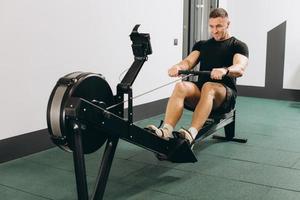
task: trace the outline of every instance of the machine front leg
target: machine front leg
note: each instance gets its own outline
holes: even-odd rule
[[[109,137],[107,142],[101,163],[101,165],[97,178],[96,183],[96,187],[93,194],[92,199],[93,200],[102,200],[104,195],[105,189],[108,179],[110,171],[115,153],[115,152],[119,139],[118,137]]]
[[[74,123],[73,123],[74,143],[73,159],[74,163],[75,172],[76,180],[77,192],[78,196],[78,200],[88,200],[88,192],[86,176],[85,162],[84,159],[83,148],[82,143],[81,132],[79,124],[76,122]]]

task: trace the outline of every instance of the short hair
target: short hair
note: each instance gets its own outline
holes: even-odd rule
[[[209,18],[215,18],[219,17],[224,18],[228,18],[228,14],[226,10],[222,8],[216,8],[212,10],[209,15]]]

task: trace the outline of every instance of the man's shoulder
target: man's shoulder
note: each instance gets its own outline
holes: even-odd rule
[[[233,44],[236,45],[248,46],[247,45],[247,44],[241,40],[236,38],[237,37],[232,37],[231,39]]]
[[[199,48],[200,47],[202,47],[213,42],[212,39],[207,39],[209,40],[202,40],[198,41],[193,45]]]
[[[193,47],[192,50],[193,52],[194,50],[201,51],[203,48],[203,46],[204,48],[207,43],[207,40],[201,40],[197,42],[196,42]]]
[[[247,57],[249,57],[249,52],[248,47],[246,43],[234,37],[232,37],[232,43],[234,48],[233,48],[236,53],[239,53]]]
[[[208,43],[210,39],[208,40],[201,40],[196,42],[195,45],[202,45]]]

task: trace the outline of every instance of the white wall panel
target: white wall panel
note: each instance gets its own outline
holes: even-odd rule
[[[153,51],[140,73],[134,85],[134,95],[144,92],[171,80],[167,75],[167,69],[182,58],[182,41],[183,2],[179,0],[151,0],[117,0],[113,1],[79,0],[0,0],[0,65],[1,73],[0,86],[1,96],[0,100],[1,118],[1,139],[41,129],[46,128],[46,108],[49,95],[58,78],[70,72],[77,71],[88,71],[102,73],[110,84],[113,90],[119,81],[119,74],[129,67],[134,59],[131,51],[129,35],[135,24],[141,23],[140,32],[150,32]],[[164,98],[170,96],[171,86],[135,100],[136,105]],[[173,46],[173,38],[179,38],[179,46]]]

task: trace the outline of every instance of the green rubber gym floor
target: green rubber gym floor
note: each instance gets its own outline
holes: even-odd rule
[[[120,140],[107,186],[104,199],[116,200],[118,199],[143,200],[147,199],[162,200],[198,199],[211,200],[300,200],[300,103],[294,102],[242,97],[238,97],[237,110],[236,134],[240,137],[248,138],[248,143],[244,144],[229,142],[218,142],[208,138],[196,145],[194,150],[199,162],[192,164],[176,164],[157,160],[152,153],[124,141]],[[76,200],[76,189],[72,159],[72,155],[57,148],[53,148],[27,157],[4,163],[0,165],[0,200],[43,200],[47,199],[60,200]],[[102,148],[98,151],[86,157],[87,173],[90,192],[93,189],[102,152]],[[137,122],[140,127],[150,123],[158,124],[163,115]],[[187,127],[191,116],[191,112],[185,112],[179,126]],[[222,129],[218,134],[224,134]]]

